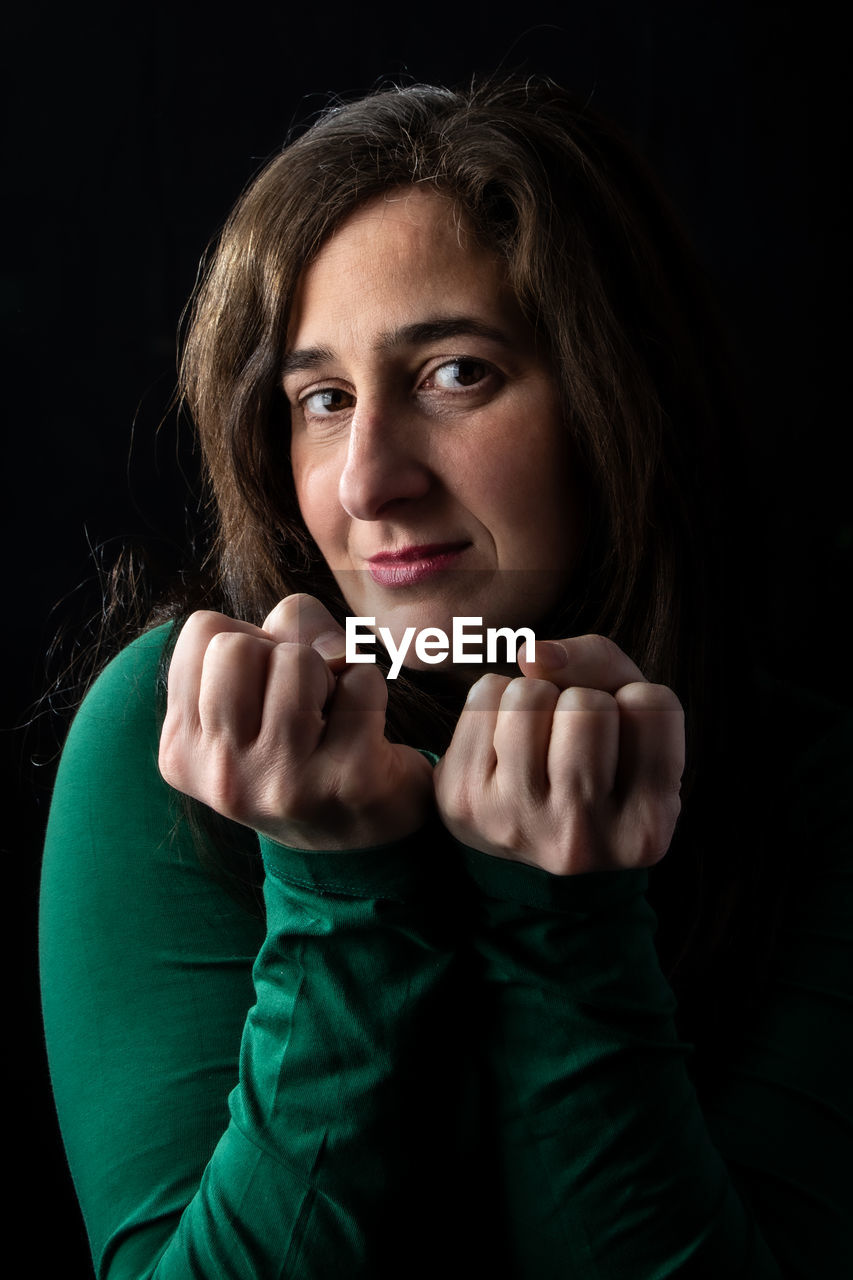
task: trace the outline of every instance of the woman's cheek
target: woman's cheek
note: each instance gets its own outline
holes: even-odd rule
[[[332,569],[350,567],[345,563],[341,563],[341,555],[346,551],[346,515],[339,500],[339,484],[342,467],[333,453],[319,460],[304,458],[304,451],[295,446],[291,454],[296,495],[301,513],[309,532]]]

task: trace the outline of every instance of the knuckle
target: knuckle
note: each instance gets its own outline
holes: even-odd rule
[[[315,597],[305,592],[296,592],[283,598],[273,609],[264,621],[264,629],[269,631],[280,641],[288,640],[293,642],[310,644],[317,629],[333,621],[325,606]]]
[[[607,636],[595,632],[578,638],[578,639],[594,662],[608,665],[614,662],[621,656],[622,652],[617,644]]]
[[[299,672],[308,672],[322,662],[322,658],[312,648],[294,641],[285,640],[278,643],[276,647],[276,654],[281,662]]]
[[[493,843],[508,852],[516,853],[530,849],[534,843],[529,829],[518,814],[505,814],[502,819],[494,823],[490,835]]]
[[[182,784],[185,780],[186,757],[182,738],[172,727],[167,719],[161,735],[158,752],[158,767],[162,777],[169,785],[179,790],[183,789]]]
[[[307,784],[303,772],[291,758],[278,752],[259,749],[246,753],[237,753],[225,742],[216,744],[211,751],[206,765],[205,782],[207,794],[203,798],[218,811],[241,822],[250,822],[263,818],[279,821],[299,817],[316,792]]]
[[[523,704],[533,707],[553,706],[558,699],[559,691],[553,682],[537,678],[521,676],[510,680],[502,695],[502,705],[513,707]]]
[[[529,700],[531,696],[528,690],[525,686],[527,682],[524,677],[510,678],[500,692],[501,708],[511,707]],[[497,684],[494,689],[499,690]]]
[[[463,801],[463,791],[457,778],[453,776],[452,770],[445,767],[435,780],[436,799],[443,811],[456,818],[463,816],[465,809]]]
[[[544,843],[543,854],[545,869],[555,874],[574,875],[602,869],[607,865],[608,859],[601,838],[591,815],[584,806],[579,805],[572,809],[570,819],[561,823],[558,831],[553,831]]]
[[[220,814],[238,821],[244,820],[251,815],[252,808],[245,781],[236,766],[233,756],[227,749],[219,748],[209,752],[205,767],[204,794],[200,798]]]
[[[507,687],[512,682],[510,677],[500,675],[496,673],[487,673],[477,679],[470,689],[466,701],[466,709],[491,709],[498,706]]]
[[[512,678],[492,672],[488,672],[477,681],[477,686],[490,693],[495,693],[502,694],[509,686],[515,682]]]
[[[460,822],[470,820],[474,815],[474,808],[472,802],[472,791],[467,779],[462,772],[446,765],[438,772],[435,782],[436,799],[440,809],[447,817]]]
[[[272,661],[277,675],[284,679],[303,680],[325,671],[325,665],[321,656],[310,647],[290,641],[279,641],[272,651]]]
[[[647,682],[633,682],[622,687],[616,696],[621,706],[632,709],[675,713],[683,717],[683,707],[678,697],[669,686]]]
[[[374,664],[357,664],[345,669],[338,677],[338,682],[344,686],[358,691],[362,696],[376,702],[383,711],[386,707],[388,699],[388,685],[380,667]],[[321,665],[325,666],[324,660],[312,649]]]
[[[223,624],[228,621],[223,614],[210,610],[199,610],[190,615],[183,627],[181,634],[195,638],[211,637],[223,629]]]
[[[256,638],[244,632],[220,630],[212,634],[208,641],[205,656],[205,661],[232,661],[255,650],[258,643]]]
[[[316,797],[301,789],[295,789],[285,794],[278,793],[265,797],[262,811],[264,816],[274,821],[286,821],[300,823],[309,823],[318,819],[318,806]],[[337,808],[338,796],[331,790],[325,800],[323,809],[326,817]]]
[[[271,630],[279,634],[293,627],[305,600],[312,599],[305,593],[295,593],[285,597],[276,604],[265,620],[263,626],[265,630]]]
[[[681,806],[678,794],[674,792],[664,795],[658,794],[647,799],[642,806],[641,814],[634,825],[635,847],[633,862],[639,866],[653,866],[665,856],[671,843]]]
[[[613,696],[603,690],[578,686],[571,686],[560,694],[558,703],[560,711],[589,716],[610,715],[615,710],[616,704]]]
[[[295,592],[283,598],[280,603],[287,610],[293,612],[298,612],[305,608],[315,608],[326,609],[317,598],[307,592]]]

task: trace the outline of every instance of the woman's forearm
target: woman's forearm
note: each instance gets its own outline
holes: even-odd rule
[[[765,1242],[759,1225],[741,1200],[722,1154],[715,1147],[686,1069],[690,1050],[675,1034],[675,999],[659,968],[653,942],[654,917],[644,898],[647,871],[619,871],[564,878],[467,850],[465,854],[480,912],[474,940],[483,990],[479,1028],[493,1095],[515,1275],[540,1279],[576,1274],[587,1280],[622,1277],[697,1276],[777,1280],[783,1273]]]

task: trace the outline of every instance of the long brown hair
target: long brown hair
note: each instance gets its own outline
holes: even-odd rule
[[[692,702],[690,673],[709,633],[707,580],[713,564],[714,514],[707,499],[716,489],[720,421],[731,414],[691,259],[660,195],[632,151],[615,131],[550,82],[510,80],[458,92],[423,85],[386,91],[331,110],[269,163],[243,196],[230,216],[195,301],[183,358],[182,388],[199,433],[215,511],[216,539],[212,562],[225,599],[235,614],[258,621],[289,590],[329,591],[329,575],[298,514],[289,467],[288,416],[279,375],[291,302],[300,273],[339,224],[359,206],[394,187],[427,183],[451,198],[483,243],[504,257],[510,284],[550,355],[562,390],[566,421],[586,470],[592,526],[582,577],[566,607],[577,627],[608,634],[627,650],[651,679],[665,680]]]
[[[290,307],[300,272],[353,210],[393,188],[425,183],[449,198],[483,244],[503,257],[509,282],[550,358],[561,389],[566,425],[583,466],[588,503],[588,534],[583,557],[551,634],[604,633],[616,641],[652,680],[672,685],[686,706],[690,770],[686,789],[690,853],[658,877],[669,971],[674,972],[698,937],[706,960],[726,931],[737,897],[734,855],[703,858],[714,826],[699,832],[710,807],[691,797],[697,776],[708,797],[725,730],[722,696],[728,668],[722,627],[735,625],[736,605],[726,594],[728,511],[721,464],[738,429],[722,348],[700,274],[665,200],[640,159],[615,129],[550,81],[513,78],[476,84],[463,92],[421,85],[389,89],[328,111],[270,162],[247,189],[228,220],[193,303],[182,363],[182,392],[201,439],[214,533],[209,560],[214,607],[258,623],[281,597],[296,590],[318,595],[340,617],[346,607],[299,514],[290,471],[288,410],[279,379]],[[418,744],[442,749],[442,727],[412,681],[399,680],[391,691],[389,722],[393,733],[421,732]]]

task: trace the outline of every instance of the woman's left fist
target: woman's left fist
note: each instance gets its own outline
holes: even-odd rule
[[[684,767],[684,715],[679,699],[668,687],[652,684],[613,642],[599,635],[537,644],[537,663],[519,662],[526,675],[514,679],[489,673],[473,685],[447,752],[435,770],[436,801],[443,822],[458,840],[485,853],[534,865],[554,874],[566,875],[610,869],[648,867],[667,853],[680,810],[680,782]]]

